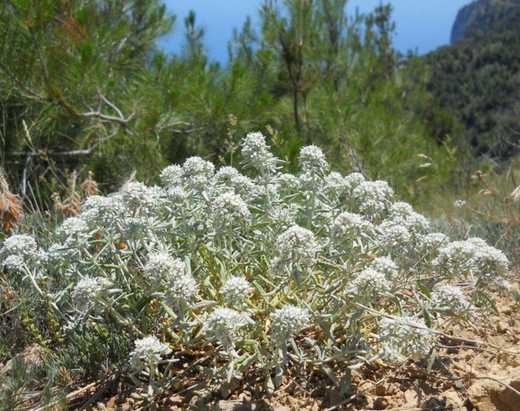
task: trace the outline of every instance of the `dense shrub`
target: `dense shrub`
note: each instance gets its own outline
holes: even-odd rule
[[[81,213],[67,219],[52,232],[36,236],[19,232],[5,239],[0,250],[3,292],[1,326],[12,324],[0,337],[4,359],[21,348],[15,341],[34,342],[51,350],[54,363],[68,370],[72,378],[98,377],[101,372],[116,369],[132,378],[135,384],[147,386],[146,395],[158,395],[180,362],[191,362],[204,353],[208,356],[199,374],[219,384],[255,373],[264,377],[266,390],[278,386],[287,367],[302,371],[305,365],[343,364],[349,368],[379,360],[392,364],[431,356],[438,340],[437,323],[448,317],[459,320],[478,317],[482,298],[490,287],[503,286],[509,263],[503,253],[477,238],[452,242],[444,234],[431,232],[430,221],[398,198],[385,181],[369,181],[359,172],[345,176],[331,171],[322,151],[314,145],[300,149],[298,173],[285,173],[284,162],[272,154],[263,134],[251,133],[241,142],[242,170],[228,166],[216,169],[212,163],[194,156],[179,165],[171,165],[161,172],[161,187],[130,181],[120,191],[108,196],[91,195],[81,204]]]

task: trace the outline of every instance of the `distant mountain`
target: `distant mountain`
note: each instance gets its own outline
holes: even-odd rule
[[[452,29],[451,38],[451,43],[454,44],[464,38],[467,33],[478,31],[485,32],[489,30],[509,15],[514,10],[520,7],[520,0],[477,0],[464,7],[459,11]]]
[[[520,0],[478,0],[461,9],[453,29],[453,45],[441,48],[427,55],[426,59],[431,68],[430,89],[445,111],[453,114],[464,125],[463,142],[471,147],[475,155],[491,157],[498,161],[508,160],[520,152]]]

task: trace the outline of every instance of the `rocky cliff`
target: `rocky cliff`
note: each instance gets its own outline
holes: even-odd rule
[[[453,44],[464,38],[467,33],[474,31],[487,31],[501,21],[510,14],[512,10],[520,7],[520,0],[477,0],[467,5],[460,10],[452,27],[451,42]]]

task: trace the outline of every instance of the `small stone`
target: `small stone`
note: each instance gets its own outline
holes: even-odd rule
[[[464,403],[460,396],[455,390],[451,389],[443,393],[443,396],[446,400],[446,405],[447,407],[451,406],[455,409],[463,409]]]
[[[499,321],[496,328],[498,333],[503,334],[507,333],[510,327],[509,326],[505,321]]]
[[[376,410],[384,410],[388,408],[389,404],[389,403],[387,399],[382,397],[377,397],[379,398],[376,398],[373,404],[373,408]]]
[[[410,389],[406,391],[405,391],[404,395],[406,403],[405,405],[408,406],[412,407],[416,407],[420,404],[418,404],[418,398],[417,393],[414,389]]]
[[[387,394],[387,390],[385,385],[381,384],[379,384],[378,386],[377,384],[375,391],[376,395],[381,396],[385,396]]]

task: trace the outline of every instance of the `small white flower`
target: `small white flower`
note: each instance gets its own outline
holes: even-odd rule
[[[372,223],[368,221],[361,215],[347,212],[343,212],[334,219],[332,227],[332,232],[335,238],[343,239],[347,238],[351,240],[355,240],[359,238],[363,238],[372,237],[374,234],[374,227]]]
[[[0,247],[0,265],[4,265],[5,267],[17,270],[21,270],[24,266],[31,268],[40,262],[42,256],[36,241],[32,236],[21,234],[17,235],[12,235],[5,240],[1,249]]]
[[[239,195],[229,192],[219,195],[214,201],[212,207],[213,216],[215,224],[220,227],[227,227],[245,225],[249,224],[251,220],[251,214],[247,204]]]
[[[149,374],[156,374],[157,368],[163,357],[168,355],[173,351],[165,344],[161,343],[157,337],[153,336],[147,336],[135,341],[135,349],[130,354],[130,364],[134,372],[138,373],[145,372]]]
[[[22,271],[26,263],[26,259],[21,255],[8,255],[3,261],[3,265],[7,268],[19,271]]]
[[[431,301],[432,307],[442,311],[451,312],[457,314],[468,310],[471,306],[464,294],[463,290],[459,287],[447,284],[443,284],[435,287],[431,295]]]
[[[247,165],[256,169],[262,173],[269,174],[273,173],[276,169],[276,159],[271,152],[270,149],[266,143],[265,138],[259,131],[254,133],[250,133],[245,137],[241,143],[241,152]]]
[[[369,267],[360,272],[352,281],[347,290],[348,294],[365,295],[372,296],[387,293],[391,290],[391,282],[386,278],[385,273],[378,271],[371,267]]]
[[[278,254],[280,263],[287,262],[303,266],[311,266],[315,264],[316,254],[319,248],[314,235],[311,231],[296,225],[294,225],[278,236],[276,240],[276,251]]]
[[[423,320],[405,316],[397,319],[382,318],[379,323],[379,336],[381,344],[380,354],[385,360],[398,363],[410,358],[418,360],[427,356],[435,346],[436,342],[436,334],[425,325]]]
[[[448,244],[449,242],[449,237],[442,233],[431,233],[422,237],[421,239],[424,249],[430,251],[430,252],[435,251],[439,248]]]
[[[393,191],[385,181],[363,181],[353,191],[352,195],[360,212],[373,218],[377,218],[387,212],[392,202],[394,195]]]
[[[309,325],[310,319],[309,312],[305,309],[300,308],[293,305],[288,304],[276,310],[271,315],[271,321],[272,325],[271,328],[273,337],[276,341],[281,342],[296,335]]]
[[[297,177],[292,174],[285,173],[281,173],[276,177],[276,181],[278,188],[279,192],[285,195],[288,195],[292,194],[297,193],[300,188],[300,181]]]
[[[120,195],[123,202],[127,208],[134,209],[142,208],[146,210],[157,205],[161,198],[164,194],[159,187],[149,187],[140,182],[134,182],[132,181],[125,184],[120,191]]]
[[[383,250],[388,251],[397,250],[398,253],[401,249],[406,249],[411,245],[412,235],[406,226],[400,222],[395,220],[384,220],[377,228],[378,234],[377,238],[378,244]]]
[[[439,271],[449,275],[460,275],[464,276],[471,275],[475,275],[481,278],[485,278],[489,279],[507,272],[509,268],[509,261],[503,252],[495,248],[490,246],[483,240],[479,238],[472,238],[465,241],[455,241],[439,249],[438,255],[432,263]]]
[[[387,279],[390,280],[395,279],[398,274],[399,269],[396,263],[389,257],[385,256],[381,257],[378,257],[369,264],[371,269],[384,274]]]
[[[81,218],[88,224],[91,229],[103,228],[103,230],[114,226],[117,221],[125,214],[125,206],[120,195],[113,195],[108,197],[96,195],[87,197],[81,208]]]
[[[464,207],[466,205],[466,201],[464,200],[459,200],[461,199],[457,200],[453,203],[453,205],[455,208],[459,208],[459,209]]]
[[[215,170],[214,165],[210,162],[199,157],[195,156],[188,158],[182,165],[184,181],[188,187],[195,190],[202,191],[206,189],[211,179],[214,175]]]
[[[198,287],[196,281],[188,272],[186,265],[182,260],[173,257],[165,250],[156,252],[150,254],[148,260],[143,269],[145,275],[149,277],[154,288],[161,290],[175,301],[189,301],[195,296]]]
[[[327,196],[333,197],[337,199],[341,198],[348,193],[350,194],[349,185],[344,177],[340,173],[336,172],[332,172],[326,176],[324,180],[324,184],[323,191]]]
[[[191,300],[193,300],[197,293],[198,289],[198,285],[195,279],[190,275],[186,274],[172,279],[169,284],[169,287],[166,292],[168,297],[176,303],[181,302],[188,302]]]
[[[314,145],[304,146],[300,151],[299,156],[299,164],[302,171],[305,175],[306,173],[313,174],[324,175],[328,168],[328,164],[325,158],[323,151],[318,147]]]
[[[215,173],[214,180],[217,184],[221,184],[227,186],[232,186],[234,179],[240,175],[239,171],[236,168],[229,166],[222,167]]]
[[[184,203],[189,197],[189,193],[183,188],[180,186],[173,186],[167,189],[167,196],[169,200],[173,203],[180,204]]]
[[[226,303],[232,306],[241,306],[243,302],[252,291],[253,290],[249,282],[245,278],[236,276],[231,276],[224,284],[220,290],[220,293],[223,297]]]
[[[174,258],[166,251],[159,251],[149,254],[147,262],[144,267],[144,273],[155,282],[169,281],[173,278],[185,275],[186,269],[184,262],[182,260]]]
[[[212,313],[205,318],[203,325],[203,332],[211,339],[215,339],[220,342],[226,351],[232,351],[240,329],[245,327],[254,323],[248,315],[229,308],[221,307],[217,307]]]
[[[298,208],[295,204],[291,204],[287,205],[285,203],[281,203],[281,204],[273,207],[268,210],[267,216],[271,224],[276,227],[280,227],[282,229],[286,229],[294,225],[295,223],[298,212]]]
[[[182,184],[182,179],[184,175],[184,171],[182,167],[178,165],[171,165],[162,170],[160,177],[163,184],[168,188]]]
[[[70,217],[63,221],[63,222],[58,231],[65,237],[67,243],[71,242],[76,243],[83,243],[87,242],[91,231],[88,224],[83,218],[79,217]]]
[[[347,194],[350,195],[352,194],[354,189],[358,187],[361,184],[367,180],[365,178],[361,173],[355,172],[344,177],[344,181],[346,188]]]
[[[72,300],[73,304],[78,311],[85,313],[89,310],[92,309],[97,312],[101,307],[101,303],[103,303],[108,295],[108,291],[113,285],[111,281],[103,277],[85,277],[80,279],[72,291]]]
[[[398,217],[402,218],[406,218],[414,214],[415,213],[412,206],[409,204],[405,202],[397,202],[393,204],[392,205],[390,209],[390,218],[394,218]]]

